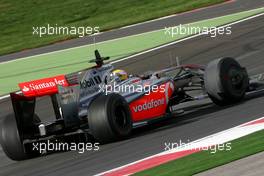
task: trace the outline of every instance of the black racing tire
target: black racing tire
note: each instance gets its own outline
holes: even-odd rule
[[[88,109],[88,115],[87,115],[89,127],[93,136],[97,140],[102,144],[112,142],[123,139],[129,136],[132,130],[132,125],[131,112],[128,104],[124,98],[118,94],[113,93],[108,95],[101,95],[94,100],[91,104]]]
[[[38,156],[39,154],[37,151],[27,150],[23,144],[23,140],[21,135],[19,133],[16,120],[14,114],[8,114],[3,120],[0,126],[0,142],[3,150],[8,157],[13,160],[17,161],[29,159]],[[39,121],[38,115],[34,115],[34,121]]]
[[[224,57],[226,58],[221,58],[213,61],[208,64],[206,68],[204,78],[205,84],[205,88],[209,96],[214,103],[221,106],[228,105],[239,102],[243,99],[247,90],[249,86],[249,78],[246,69],[240,66],[240,65],[235,59],[228,57]]]

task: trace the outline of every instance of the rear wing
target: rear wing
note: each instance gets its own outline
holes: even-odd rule
[[[47,78],[36,80],[31,81],[27,82],[19,83],[19,86],[22,92],[25,97],[38,97],[48,95],[52,95],[58,93],[58,85],[64,86],[65,87],[69,86],[69,85],[66,79],[65,75],[60,75],[58,76]]]
[[[11,99],[16,120],[19,131],[22,134],[26,129],[27,125],[34,121],[36,102],[37,97],[43,96],[47,96],[50,98],[56,120],[65,127],[69,127],[79,125],[80,121],[78,118],[79,86],[77,85],[69,86],[64,76],[64,75],[59,76],[37,80],[21,83],[19,85],[23,94],[18,93],[14,92],[9,94]],[[56,128],[56,126],[50,125],[51,126],[46,128],[51,129]]]

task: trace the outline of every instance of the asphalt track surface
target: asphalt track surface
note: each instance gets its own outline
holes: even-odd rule
[[[127,28],[123,28],[106,32],[100,34],[95,37],[96,42],[99,42],[122,37],[141,33],[159,29],[163,29],[165,27],[175,26],[181,24],[185,24],[197,21],[216,17],[230,14],[234,13],[248,10],[260,7],[263,7],[264,1],[262,0],[230,0],[229,2],[216,5],[206,8],[199,9],[173,16],[163,19],[151,21],[146,23],[132,26]],[[85,37],[66,41],[60,42],[54,44],[39,48],[27,50],[7,55],[0,56],[0,62],[7,61],[15,59],[34,55],[54,51],[74,47],[85,45],[89,44],[94,43],[94,37],[89,36]]]
[[[187,108],[185,114],[181,116],[175,116],[173,119],[151,127],[146,127],[135,130],[132,137],[127,140],[100,146],[100,151],[90,152],[85,152],[83,155],[73,151],[71,152],[57,153],[30,160],[19,162],[12,161],[7,158],[0,147],[0,175],[32,175],[36,176],[41,175],[91,175],[123,165],[163,151],[165,142],[192,141],[238,125],[264,116],[263,106],[264,102],[264,94],[258,94],[254,96],[248,97],[246,101],[236,105],[227,107],[219,107],[209,102],[196,103],[196,108]],[[252,75],[264,72],[264,33],[264,15],[254,19],[232,26],[232,35],[228,36],[220,36],[216,38],[211,38],[208,36],[202,36],[189,40],[139,56],[136,58],[128,60],[115,64],[115,66],[125,69],[129,72],[136,73],[141,73],[147,70],[155,70],[164,68],[170,66],[174,61],[174,57],[179,57],[182,63],[190,63],[205,64],[213,59],[225,56],[229,56],[237,58],[243,66],[247,67],[250,75]],[[47,103],[47,99],[41,99],[38,103],[37,112],[43,121],[48,119],[46,118],[52,116],[51,105]],[[10,100],[7,99],[0,102],[1,110],[0,119],[11,111]]]

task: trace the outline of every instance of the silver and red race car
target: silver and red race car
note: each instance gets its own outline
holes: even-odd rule
[[[26,82],[19,84],[22,93],[10,93],[14,112],[6,116],[2,122],[0,129],[0,141],[3,149],[7,156],[14,160],[22,160],[42,155],[38,152],[31,149],[34,142],[41,142],[49,140],[76,141],[85,141],[92,137],[101,143],[107,143],[126,138],[129,136],[133,128],[148,124],[159,119],[166,119],[172,116],[174,107],[181,103],[209,98],[217,105],[226,105],[236,103],[244,99],[245,94],[263,88],[263,75],[259,75],[249,78],[246,70],[233,58],[223,58],[217,59],[211,62],[206,66],[196,65],[181,65],[172,67],[154,72],[149,72],[140,76],[136,75],[130,75],[126,80],[120,80],[111,74],[114,68],[112,64],[104,64],[104,60],[110,59],[107,57],[101,57],[97,49],[95,52],[96,59],[90,61],[96,63],[95,67],[89,68],[75,73]],[[36,98],[49,95],[56,119],[52,122],[47,123],[41,121],[39,117],[35,112]]]

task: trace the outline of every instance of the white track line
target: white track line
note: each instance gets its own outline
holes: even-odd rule
[[[10,97],[10,95],[6,95],[1,97],[0,96],[0,100],[2,100],[6,98]]]
[[[3,95],[5,96],[0,97],[0,100],[2,100],[10,97],[9,93],[8,95]],[[15,93],[19,94],[23,92],[22,91],[18,91]]]
[[[193,38],[204,35],[206,33],[200,33],[193,35],[176,41],[163,45],[147,50],[138,53],[124,58],[122,59],[117,60],[110,63],[115,63],[123,61],[131,58],[145,54],[162,48],[176,44]],[[264,15],[264,13],[261,13],[250,17],[233,22],[222,26],[220,26],[217,28],[213,30],[215,30],[219,29],[218,28],[223,28],[237,24],[248,20],[253,19],[260,16]]]
[[[131,55],[127,57],[111,62],[112,64],[115,63],[121,62],[137,56],[139,56],[153,51],[158,50],[162,48],[170,46],[187,40],[195,38],[199,36],[201,36],[205,34],[203,33],[199,33],[179,40],[163,45],[150,49],[140,52],[136,54]],[[216,29],[221,28],[231,26],[242,22],[256,18],[260,16],[264,15],[264,13],[260,13],[260,14],[255,15],[247,18],[236,21],[219,27],[213,30],[218,30]],[[7,95],[0,97],[0,100],[4,99],[9,97],[9,95]],[[46,54],[42,54],[40,55],[51,54],[49,53],[44,53]],[[67,50],[66,48],[65,50],[61,50],[63,51]],[[55,51],[58,52],[60,51]],[[71,47],[70,49],[72,49]],[[12,62],[11,60],[10,62]]]

